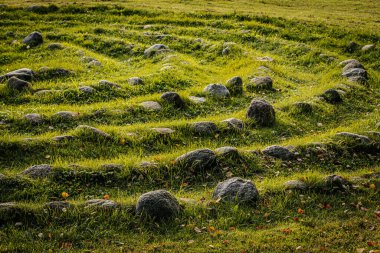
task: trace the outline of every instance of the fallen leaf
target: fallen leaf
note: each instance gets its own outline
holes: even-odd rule
[[[62,192],[61,194],[62,198],[64,198],[65,199],[69,197],[69,194],[66,192]]]
[[[110,199],[110,195],[109,194],[105,194],[103,197],[103,199],[107,200]]]
[[[300,214],[304,214],[305,212],[303,209],[299,208],[298,207],[297,213]]]
[[[286,228],[280,231],[283,232],[285,234],[289,234],[293,231],[289,228]]]

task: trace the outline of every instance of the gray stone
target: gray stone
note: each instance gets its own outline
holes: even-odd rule
[[[228,80],[226,84],[226,88],[234,95],[238,94],[242,94],[243,92],[243,81],[241,77],[237,76],[235,76]]]
[[[181,108],[185,106],[185,102],[182,99],[178,93],[174,92],[166,92],[161,95],[161,99],[167,103],[172,105],[177,108]]]
[[[217,155],[224,156],[235,156],[239,154],[237,148],[228,146],[224,147],[221,147],[216,149],[215,152]]]
[[[271,69],[265,66],[260,66],[259,65],[258,70],[260,70],[264,72],[273,72]]]
[[[356,61],[353,61],[349,63],[344,66],[342,74],[343,73],[344,73],[348,71],[349,70],[357,68],[364,69],[364,66],[360,63]]]
[[[49,202],[45,204],[45,207],[51,209],[57,210],[61,210],[65,208],[66,209],[71,207],[70,203],[69,203],[65,201],[51,201],[53,202]]]
[[[22,68],[8,73],[2,76],[0,76],[0,81],[2,81],[9,78],[13,77],[17,77],[19,79],[26,81],[31,81],[35,73],[31,70],[27,68]]]
[[[223,120],[222,123],[225,123],[229,129],[235,129],[242,130],[244,128],[244,124],[242,120],[234,118],[228,118],[230,119]]]
[[[111,200],[101,199],[93,199],[85,202],[85,208],[93,208],[110,209],[114,209],[118,207],[119,205],[115,202]]]
[[[168,51],[168,47],[162,44],[155,44],[144,51],[144,56],[146,57],[150,57],[160,53]]]
[[[75,139],[75,136],[67,135],[63,135],[59,136],[56,136],[52,138],[53,140],[58,142],[62,141],[71,140]]]
[[[213,134],[219,131],[215,123],[207,121],[203,121],[205,122],[197,122],[192,124],[192,127],[195,133],[196,132],[197,134],[206,135]]]
[[[48,45],[47,48],[47,49],[52,50],[60,50],[64,48],[61,44],[57,43],[52,43]]]
[[[97,61],[95,58],[86,56],[83,56],[81,59],[82,63],[83,62],[89,63],[93,61]]]
[[[354,59],[348,59],[346,60],[345,60],[339,63],[339,65],[344,66],[345,66],[351,63],[360,64],[361,64],[358,60]]]
[[[259,61],[270,62],[274,62],[274,59],[270,57],[266,56],[262,57],[258,57],[257,60]]]
[[[231,52],[231,48],[229,46],[225,47],[222,51],[222,55],[229,55]]]
[[[106,80],[101,80],[100,82],[99,80],[99,85],[103,86],[107,86],[113,88],[121,88],[120,85],[117,84]]]
[[[281,146],[274,145],[272,146],[267,147],[262,151],[265,155],[270,156],[284,160],[289,160],[294,158],[295,156],[293,152],[286,148]]]
[[[87,133],[89,133],[96,136],[102,137],[106,139],[112,139],[111,135],[108,134],[94,127],[93,127],[86,125],[79,125],[76,129],[76,130],[83,131]]]
[[[307,189],[309,187],[305,184],[306,183],[300,180],[291,180],[289,181],[288,181],[284,183],[285,189],[290,190],[298,190],[302,191]]]
[[[175,132],[175,130],[168,128],[151,128],[154,132],[164,135],[166,135],[171,134]]]
[[[29,82],[19,79],[16,77],[11,77],[8,81],[7,86],[11,89],[15,90],[20,91],[31,88],[31,84]]]
[[[255,186],[252,181],[243,179],[238,177],[234,177],[219,183],[213,193],[213,198],[219,200],[223,202],[230,202],[240,204],[252,204],[256,202],[259,198],[259,194]]]
[[[30,113],[32,114],[27,114],[24,116],[24,120],[25,119],[31,123],[34,124],[39,124],[43,122],[42,116],[40,114],[34,113]]]
[[[322,95],[326,102],[333,104],[335,104],[339,103],[343,101],[338,91],[334,89],[327,89]]]
[[[343,72],[342,75],[343,77],[347,77],[347,78],[355,76],[360,76],[364,78],[367,78],[367,71],[361,68],[350,68],[352,69],[348,69],[348,70]]]
[[[371,44],[363,46],[361,50],[364,51],[369,51],[374,49],[375,47],[375,45],[374,44]]]
[[[116,164],[113,163],[109,164],[105,164],[101,165],[101,168],[107,171],[108,172],[120,172],[126,167],[122,164]]]
[[[163,220],[172,219],[176,217],[180,214],[182,210],[176,198],[171,194],[167,191],[163,190],[155,190],[157,191],[152,191],[141,195],[138,200],[136,206],[136,213],[144,218],[149,217],[155,220],[159,221]]]
[[[342,137],[350,139],[357,141],[359,141],[363,143],[369,143],[371,141],[369,137],[362,135],[346,132],[340,132],[335,135],[338,137]]]
[[[204,103],[206,102],[206,98],[202,97],[193,96],[189,96],[189,99],[192,101],[197,104]]]
[[[98,66],[96,67],[101,67],[102,65],[102,63],[97,60],[93,60],[89,62],[88,61],[87,66],[89,67]]]
[[[251,80],[254,86],[254,88],[261,89],[273,90],[272,89],[273,81],[269,76],[266,76],[262,77],[255,77]]]
[[[43,43],[43,38],[41,34],[42,33],[37,32],[33,32],[23,39],[23,43],[28,45],[29,46],[33,46],[31,47],[37,46]]]
[[[139,105],[146,109],[150,110],[157,111],[162,109],[161,105],[157,102],[153,101],[146,101],[139,104]]]
[[[152,162],[144,161],[140,163],[139,166],[139,167],[144,168],[156,168],[160,165],[157,163]]]
[[[230,94],[229,90],[223,85],[219,84],[210,84],[206,86],[203,91],[204,92],[211,96],[218,97],[228,97]]]
[[[294,105],[294,106],[299,112],[304,113],[311,113],[313,109],[312,105],[306,102],[296,102]]]
[[[73,73],[72,71],[62,68],[52,68],[44,67],[40,69],[36,74],[37,77],[43,79],[48,79],[66,77],[72,75]]]
[[[90,94],[94,92],[95,90],[95,89],[89,86],[81,86],[80,88],[79,86],[79,90],[84,93]]]
[[[325,182],[327,187],[332,189],[347,190],[351,185],[349,181],[338,175],[332,174],[334,175],[330,175],[325,178]]]
[[[79,113],[68,111],[60,111],[56,113],[52,116],[58,117],[64,119],[73,119],[78,117],[79,115]]]
[[[59,92],[59,90],[38,90],[40,91],[36,91],[34,94],[34,95],[39,96],[41,96],[53,94]]]
[[[137,77],[132,77],[128,79],[128,83],[131,85],[143,85],[144,83],[144,82],[141,78]]]
[[[199,149],[197,150],[191,151],[180,156],[175,159],[175,164],[184,166],[185,167],[194,171],[210,170],[211,169],[215,168],[216,160],[216,155],[212,150],[208,149]]]
[[[260,99],[253,99],[250,105],[246,114],[246,117],[255,121],[255,123],[259,125],[260,126],[270,126],[274,124],[275,120],[275,112],[273,106],[264,100]]]
[[[353,77],[349,77],[348,80],[348,81],[364,85],[368,84],[368,79],[362,76],[351,76]]]
[[[39,165],[35,165],[28,168],[20,174],[22,174],[28,176],[35,179],[38,178],[44,178],[50,176],[52,172],[52,168],[50,165],[46,164],[43,164]]]

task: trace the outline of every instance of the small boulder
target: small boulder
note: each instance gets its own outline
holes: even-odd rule
[[[351,77],[350,78],[349,76],[348,81],[364,85],[368,84],[368,79],[364,77],[360,76],[353,76]]]
[[[79,115],[79,113],[68,111],[60,111],[56,113],[53,116],[63,119],[69,120],[72,119],[77,118]]]
[[[175,159],[175,164],[184,166],[185,167],[194,171],[210,170],[211,169],[215,168],[216,160],[216,155],[212,150],[208,149],[199,149],[197,150],[191,151],[180,156]]]
[[[99,61],[97,60],[93,60],[87,63],[88,68],[89,67],[101,67],[102,65],[103,64]]]
[[[121,88],[120,85],[117,84],[106,80],[101,80],[100,82],[99,80],[99,85],[103,86],[107,86],[113,88]]]
[[[197,122],[192,124],[192,127],[195,133],[203,135],[208,135],[213,134],[219,131],[215,123],[209,121],[205,121],[203,122]]]
[[[364,69],[364,66],[359,62],[357,61],[353,61],[349,63],[344,66],[342,74],[343,73],[344,73],[351,69],[358,68]]]
[[[11,77],[8,81],[7,85],[10,89],[20,91],[25,90],[31,88],[31,84],[29,82],[19,79],[16,77]]]
[[[33,71],[27,68],[23,68],[21,69],[17,69],[19,70],[12,71],[2,76],[0,76],[0,81],[2,81],[9,78],[13,77],[17,77],[19,79],[26,81],[31,81],[35,74]]]
[[[56,136],[52,138],[53,140],[59,142],[68,140],[72,140],[75,139],[75,136],[67,135],[63,135],[59,136]]]
[[[81,86],[80,88],[79,86],[79,90],[84,93],[89,94],[93,93],[95,90],[95,89],[89,86]]]
[[[180,214],[182,210],[176,198],[171,194],[167,191],[163,190],[155,190],[157,191],[152,191],[141,195],[138,200],[136,206],[136,213],[144,217],[149,217],[157,221],[172,219],[176,217]]]
[[[41,34],[42,33],[37,32],[33,32],[23,39],[23,43],[28,45],[32,47],[37,46],[43,43],[43,38]]]
[[[63,210],[71,207],[70,203],[69,203],[65,201],[51,201],[53,202],[49,202],[45,204],[45,207],[50,209],[57,210]]]
[[[161,105],[157,102],[153,101],[146,101],[139,104],[139,105],[148,110],[157,111],[161,110],[162,109]]]
[[[291,180],[284,183],[284,185],[286,190],[296,190],[303,191],[307,189],[308,187],[305,182],[304,182],[300,180]]]
[[[375,45],[374,44],[371,44],[363,46],[361,50],[364,51],[370,51],[374,49],[375,47]]]
[[[336,104],[341,102],[343,101],[338,91],[334,89],[329,89],[325,91],[322,96],[325,100],[327,102],[332,104]]]
[[[272,90],[273,89],[272,84],[273,86],[273,81],[269,76],[266,76],[262,77],[255,77],[251,80],[253,84],[253,88],[260,89]]]
[[[339,63],[340,66],[345,66],[351,63],[361,64],[360,63],[358,60],[354,59],[348,59],[346,60],[345,60]]]
[[[226,147],[222,147],[215,149],[215,153],[220,156],[224,156],[226,157],[233,156],[237,156],[239,153],[237,149],[238,148],[227,146]]]
[[[367,71],[362,68],[350,68],[352,69],[348,69],[348,70],[343,72],[341,76],[349,78],[355,76],[360,76],[364,78],[365,78],[369,77],[367,75]]]
[[[52,68],[44,67],[37,71],[36,76],[39,79],[49,79],[58,78],[67,77],[73,74],[73,72],[69,70],[62,68]]]
[[[242,120],[234,118],[228,118],[230,119],[223,120],[222,123],[225,123],[227,126],[227,128],[232,129],[242,130],[244,126],[244,124]]]
[[[162,94],[161,99],[167,103],[172,105],[177,108],[181,108],[185,106],[185,103],[178,93],[174,92],[166,92]]]
[[[236,95],[244,93],[243,92],[243,81],[241,77],[237,76],[235,76],[228,80],[226,84],[226,88],[229,90],[232,95]]]
[[[168,128],[151,128],[153,131],[159,134],[163,135],[167,135],[171,134],[175,132],[175,130]]]
[[[168,47],[162,44],[155,44],[144,51],[144,56],[147,57],[151,57],[157,54],[168,51]]]
[[[30,113],[32,114],[27,114],[24,116],[24,120],[25,119],[32,124],[39,124],[43,122],[42,116],[40,114],[34,113]]]
[[[246,114],[246,118],[256,121],[254,122],[260,126],[270,126],[274,124],[275,120],[275,112],[273,106],[264,100],[260,99],[253,99],[250,105]]]
[[[267,147],[262,151],[265,155],[285,160],[289,160],[294,158],[295,156],[293,152],[286,148],[281,146],[274,145],[272,146]]]
[[[112,139],[112,136],[94,127],[89,126],[85,125],[80,125],[75,129],[78,131],[83,131],[83,132],[94,136],[101,137],[107,139]]]
[[[257,59],[258,61],[269,62],[274,62],[274,59],[270,57],[266,56],[262,57],[258,57]]]
[[[22,174],[28,176],[34,179],[39,178],[44,178],[50,176],[52,172],[52,168],[50,165],[46,164],[43,164],[39,165],[35,165],[28,168],[20,174]]]
[[[342,137],[350,139],[355,141],[359,141],[363,143],[370,143],[370,138],[366,136],[353,133],[345,132],[340,132],[335,135],[338,137]]]
[[[111,200],[101,199],[93,199],[85,202],[85,208],[94,208],[109,209],[113,209],[119,206],[118,205],[116,202],[115,202]]]
[[[334,175],[330,175],[325,178],[325,182],[326,186],[330,189],[347,190],[351,185],[349,181],[338,175],[332,174]]]
[[[222,55],[229,55],[231,52],[231,48],[229,46],[225,47],[222,51]]]
[[[234,177],[219,183],[213,193],[213,198],[225,202],[230,202],[240,204],[252,204],[258,201],[259,197],[259,194],[255,186],[252,181],[243,179],[238,177]]]
[[[228,97],[230,94],[229,90],[223,85],[219,84],[210,84],[206,86],[203,91],[204,92],[209,95],[211,96],[218,97]]]
[[[189,99],[192,101],[197,104],[204,103],[206,102],[206,98],[202,97],[193,96],[189,96]]]
[[[143,85],[144,83],[144,82],[141,78],[137,77],[132,77],[128,79],[128,83],[131,85]]]

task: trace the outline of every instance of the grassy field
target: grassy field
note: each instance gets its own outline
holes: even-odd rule
[[[10,89],[5,78],[0,85],[0,204],[0,219],[0,252],[333,252],[380,252],[380,44],[380,6],[376,0],[355,1],[318,0],[314,1],[263,0],[259,1],[184,0],[170,1],[82,1],[60,0],[42,1],[0,0],[0,35],[0,75],[22,68],[32,69],[36,74],[29,89],[20,92]],[[174,220],[162,222],[147,222],[136,215],[135,206],[140,194],[157,189],[166,189],[179,199],[184,211]],[[233,176],[251,179],[259,190],[260,198],[255,206],[221,203],[211,198],[217,183]],[[218,155],[216,166],[199,174],[173,161],[188,151],[204,148],[213,150],[225,146],[237,147],[238,153],[232,156]],[[272,104],[277,114],[274,126],[261,127],[245,117],[247,110],[253,98],[262,98]],[[241,76],[244,92],[224,98],[214,98],[202,92],[205,86],[212,83],[225,84],[232,76]],[[350,81],[341,75],[343,66],[338,63],[348,59],[358,59],[368,72],[368,82],[363,84]],[[296,156],[294,160],[284,160],[264,155],[261,151],[269,145],[289,146]],[[34,179],[20,173],[32,165],[49,164],[54,170],[48,178]],[[339,189],[326,187],[325,176],[338,174],[350,182],[350,187]],[[186,105],[180,109],[163,101],[160,96],[167,91],[178,92]],[[86,200],[103,198],[113,200],[119,205],[113,209],[86,207]],[[219,131],[207,134],[198,134],[191,124],[202,121],[214,121]],[[252,88],[251,79],[257,76],[270,76],[273,80],[273,90]],[[28,47],[21,41],[33,31],[41,32],[44,42],[37,47]],[[328,89],[336,89],[342,98],[342,103],[329,103],[320,96]],[[155,44],[165,44],[169,50],[151,57],[144,56],[144,50]],[[109,138],[94,136],[76,127],[80,125],[89,125],[110,134]],[[307,186],[307,190],[287,190],[283,184],[290,180],[302,180]],[[242,130],[231,129],[221,121],[235,117],[245,122]],[[66,201],[71,207],[58,210],[45,207],[50,201]],[[366,141],[335,136],[341,131],[367,136]],[[153,100],[162,106],[161,110],[147,110],[139,104]],[[41,114],[41,121],[32,124],[24,116],[32,113]],[[169,128],[175,131],[170,134],[158,133],[151,128]],[[302,111],[296,105],[300,102],[310,104],[311,111]],[[130,77],[140,77],[145,84],[130,85]],[[61,111],[73,112],[74,117],[62,118],[55,114]],[[99,80],[107,80],[120,86],[114,87],[99,84]],[[204,103],[195,103],[190,96],[205,97]],[[57,142],[54,137],[63,135],[73,137]],[[91,94],[78,89],[84,86],[92,87]],[[365,51],[360,48],[373,43],[374,49]],[[57,74],[57,69],[69,70],[65,75]]]

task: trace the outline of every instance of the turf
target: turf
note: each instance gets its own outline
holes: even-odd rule
[[[0,74],[26,67],[38,72],[45,67],[66,69],[72,72],[69,76],[57,76],[49,72],[32,81],[32,90],[18,93],[9,89],[4,80],[0,87],[0,174],[0,203],[17,202],[11,209],[0,208],[0,252],[326,252],[378,252],[380,248],[379,190],[380,186],[380,149],[379,126],[380,84],[379,7],[376,1],[338,1],[332,0],[298,1],[220,1],[136,1],[35,1],[31,3],[3,0],[4,6],[0,7]],[[135,213],[134,206],[140,194],[157,189],[167,189],[182,201],[184,213],[172,222],[159,223],[142,221]],[[255,207],[221,203],[212,199],[212,193],[217,183],[232,176],[249,178],[257,185],[261,198]],[[215,149],[224,146],[238,147],[239,155],[231,158],[219,157],[217,169],[197,174],[172,162],[175,158],[189,151],[201,148]],[[273,105],[276,112],[276,123],[270,127],[260,127],[246,119],[246,112],[252,98],[263,98]],[[211,83],[224,83],[233,76],[241,76],[244,84],[244,93],[221,99],[206,96],[202,88]],[[353,83],[341,76],[342,68],[338,62],[353,58],[359,60],[368,72],[368,84]],[[298,155],[295,161],[285,161],[263,155],[260,151],[270,145],[292,146]],[[36,163],[53,165],[53,174],[50,178],[34,180],[19,174]],[[324,178],[332,174],[342,175],[354,185],[349,191],[339,191],[324,188]],[[84,208],[85,200],[106,197],[120,204],[119,208],[112,210]],[[191,122],[213,121],[221,131],[208,135],[199,135],[192,129]],[[178,92],[187,105],[179,110],[163,102],[160,95],[168,91]],[[252,77],[266,75],[273,79],[273,90],[258,90],[248,87]],[[42,45],[29,48],[21,42],[32,31],[40,31],[45,39]],[[339,89],[344,102],[337,104],[327,103],[321,96],[326,89]],[[111,139],[99,138],[76,129],[77,125],[91,125],[111,135]],[[283,183],[295,179],[303,180],[310,188],[302,192],[285,190]],[[144,50],[156,43],[168,45],[169,51],[152,57],[144,57]],[[368,136],[371,142],[363,143],[334,136],[339,132],[350,132]],[[50,210],[43,205],[53,200],[66,200],[73,206],[65,211]],[[222,121],[232,117],[244,120],[245,128],[239,131],[228,129]],[[145,101],[157,101],[163,106],[161,111],[149,111],[139,105]],[[23,117],[29,113],[40,113],[43,119],[41,124],[32,124]],[[54,114],[59,111],[71,111],[79,114],[73,119],[61,119]],[[307,102],[313,107],[311,112],[302,112],[293,105],[298,102]],[[174,134],[162,135],[152,131],[153,127],[166,127],[175,130]],[[60,135],[74,135],[76,139],[57,142],[51,138]],[[100,79],[120,84],[120,89],[99,85]],[[130,77],[142,77],[144,85],[132,85],[127,82]],[[205,103],[194,103],[188,96],[201,96],[207,98]],[[94,92],[89,95],[77,89],[85,85],[93,87]],[[99,61],[101,66],[88,66],[89,56]],[[48,49],[50,43],[60,43],[63,48],[55,50]],[[106,169],[103,164],[119,164],[121,169]],[[361,47],[368,44],[375,44],[374,50],[362,51]],[[352,51],[348,46],[351,41],[360,45]],[[155,163],[149,167],[139,166],[144,161]],[[264,56],[271,57],[275,61],[261,61]],[[231,49],[227,56],[222,53],[227,46]]]

